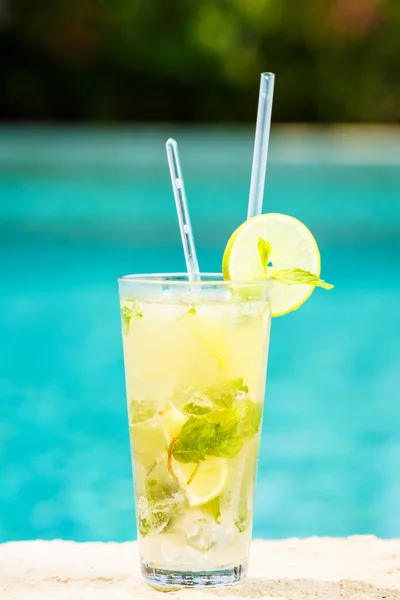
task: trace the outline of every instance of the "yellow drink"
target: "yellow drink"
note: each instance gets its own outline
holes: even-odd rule
[[[153,276],[146,281],[133,277],[120,279],[120,288],[129,425],[135,484],[136,512],[143,573],[147,580],[155,585],[218,585],[239,581],[245,574],[252,529],[253,496],[264,398],[270,322],[270,311],[265,282],[244,286],[226,284],[214,277],[194,285],[176,278],[160,280]]]

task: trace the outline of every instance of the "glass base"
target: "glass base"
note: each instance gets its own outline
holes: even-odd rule
[[[184,587],[200,588],[211,587],[221,587],[234,585],[243,581],[246,575],[247,565],[241,565],[217,570],[207,571],[180,571],[161,568],[142,563],[142,573],[147,583],[154,588],[165,590],[178,589]]]

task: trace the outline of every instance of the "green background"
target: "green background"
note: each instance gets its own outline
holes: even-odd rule
[[[400,90],[400,74],[398,58],[400,54],[400,3],[396,0],[64,0],[9,0],[0,10],[0,53],[2,57],[1,77],[0,116],[5,119],[105,121],[253,122],[260,71],[272,71],[279,75],[275,90],[274,121],[327,123],[340,122],[399,122]]]

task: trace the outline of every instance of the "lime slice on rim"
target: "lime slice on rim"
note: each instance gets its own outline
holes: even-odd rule
[[[267,271],[267,279],[276,271],[287,269],[302,269],[319,277],[320,273],[320,253],[314,237],[305,225],[295,218],[286,215],[275,213],[269,213],[254,217],[245,222],[233,233],[228,242],[223,256],[222,271],[225,279],[234,281],[265,280],[265,272],[260,257],[258,246],[260,237],[271,245],[271,251]],[[293,285],[270,279],[270,299],[272,316],[281,316],[300,307],[310,296],[314,289],[314,285],[304,284],[297,284]]]

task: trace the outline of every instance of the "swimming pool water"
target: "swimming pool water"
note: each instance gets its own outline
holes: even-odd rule
[[[127,540],[135,537],[132,488],[116,277],[124,273],[184,269],[168,175],[163,159],[163,132],[132,131],[127,133],[8,130],[0,134],[0,540],[62,537],[79,540]],[[336,284],[332,292],[317,291],[300,311],[273,321],[264,421],[255,510],[255,536],[270,537],[372,533],[385,537],[400,536],[400,318],[400,173],[394,162],[364,158],[362,144],[352,146],[353,155],[344,158],[330,139],[279,136],[272,140],[265,209],[293,214],[308,224],[320,243],[324,278]],[[187,175],[186,181],[202,270],[219,270],[225,240],[244,217],[251,155],[251,132],[182,132],[181,155]],[[211,146],[213,154],[206,156],[205,148]]]

